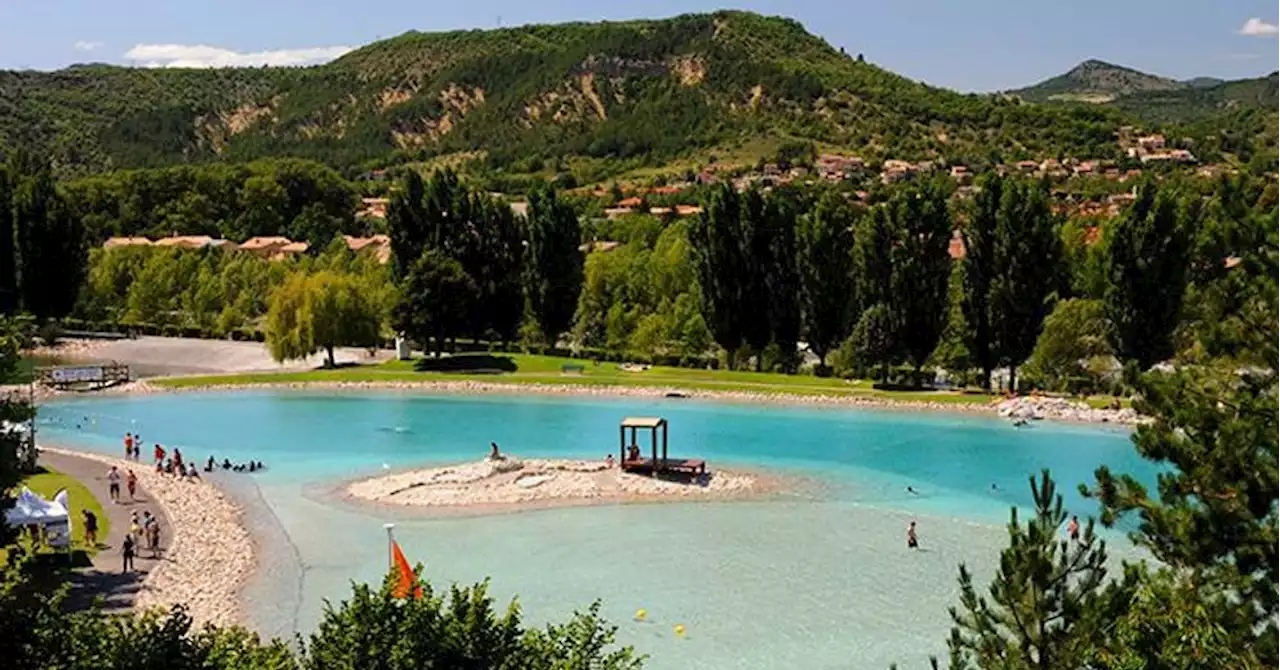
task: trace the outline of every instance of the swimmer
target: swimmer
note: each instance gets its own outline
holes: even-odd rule
[[[990,486],[990,490],[993,492],[997,492],[1000,490],[996,483],[992,482]]]
[[[918,495],[919,493],[911,486],[907,486],[906,488],[906,492],[913,495]]]

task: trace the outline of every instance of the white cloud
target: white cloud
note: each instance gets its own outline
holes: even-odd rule
[[[105,45],[100,41],[92,41],[80,40],[73,43],[73,48],[79,51],[86,51],[86,52],[95,50]]]
[[[138,44],[124,54],[125,58],[136,61],[144,67],[196,68],[240,67],[268,65],[275,66],[289,66],[308,65],[330,61],[352,50],[349,46],[337,46],[243,52],[205,45],[157,44]]]
[[[1280,27],[1273,23],[1268,22],[1258,18],[1249,18],[1239,30],[1239,34],[1249,36],[1273,37],[1280,34]]]

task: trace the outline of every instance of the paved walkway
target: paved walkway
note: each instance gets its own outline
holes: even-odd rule
[[[107,466],[95,460],[41,451],[39,458],[40,463],[77,479],[97,497],[109,519],[110,531],[108,537],[98,537],[99,551],[92,559],[92,566],[75,570],[71,579],[70,605],[75,608],[86,608],[98,595],[104,599],[103,610],[109,612],[117,612],[131,608],[145,576],[164,558],[157,560],[150,558],[150,552],[143,547],[138,551],[133,572],[122,573],[121,545],[130,525],[131,513],[136,511],[141,518],[143,511],[150,511],[153,516],[157,516],[161,525],[161,549],[167,548],[171,542],[173,529],[163,509],[157,504],[139,487],[135,501],[130,501],[122,478],[120,504],[113,504],[108,494]],[[82,517],[71,520],[74,525],[83,523]],[[147,467],[146,463],[140,463],[139,467]]]

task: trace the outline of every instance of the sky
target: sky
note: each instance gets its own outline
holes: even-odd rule
[[[335,0],[0,0],[0,68],[52,70],[83,62],[105,62],[150,67],[176,66],[297,65],[324,62],[361,45],[410,30],[435,31],[543,23],[654,18],[731,8],[792,17],[835,46],[911,78],[962,91],[990,91],[1017,88],[1060,74],[1083,60],[1094,58],[1177,79],[1201,76],[1236,78],[1265,75],[1277,69],[1277,3],[1254,0],[1076,0],[1067,3],[1041,0],[913,0],[885,1],[815,0],[740,0],[731,6],[703,0],[552,1],[502,0],[376,0],[367,3]]]

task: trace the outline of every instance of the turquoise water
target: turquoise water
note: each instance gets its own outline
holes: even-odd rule
[[[1043,423],[1022,430],[991,418],[954,415],[728,405],[676,400],[659,401],[291,392],[246,392],[108,398],[55,403],[41,410],[41,441],[117,453],[124,431],[138,432],[146,442],[180,447],[188,459],[264,460],[271,467],[259,475],[229,475],[224,479],[249,504],[265,567],[245,592],[255,621],[265,632],[309,631],[320,617],[325,599],[341,599],[351,580],[376,581],[385,567],[384,521],[393,520],[410,561],[423,561],[433,582],[473,582],[492,575],[492,592],[504,601],[516,594],[530,622],[557,620],[600,597],[622,640],[650,655],[653,668],[884,667],[895,661],[909,667],[944,651],[949,606],[956,602],[956,564],[966,561],[980,577],[993,573],[1011,505],[1029,504],[1028,476],[1047,466],[1054,472],[1069,509],[1085,516],[1097,509],[1074,492],[1100,463],[1153,480],[1154,468],[1138,458],[1122,430]],[[617,421],[624,415],[660,414],[671,421],[671,454],[803,476],[815,483],[801,494],[764,502],[625,505],[540,511],[475,518],[425,518],[356,509],[333,502],[327,493],[344,479],[414,464],[478,459],[492,440],[518,456],[602,457],[617,448]],[[925,552],[906,552],[902,532],[916,518]],[[677,622],[687,627],[688,637],[678,640],[670,631]],[[650,613],[645,624],[630,620],[640,606]]]

